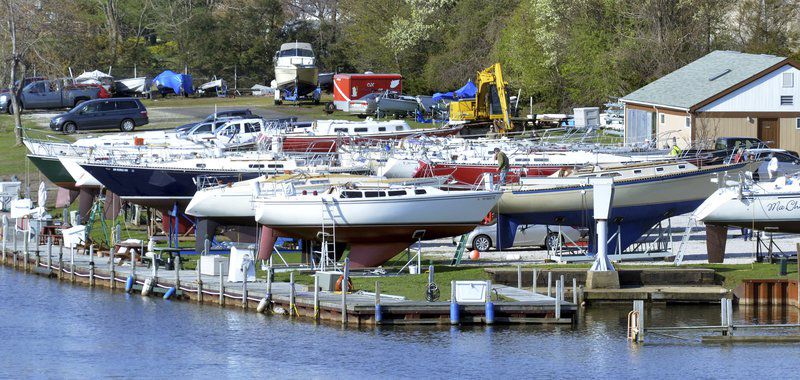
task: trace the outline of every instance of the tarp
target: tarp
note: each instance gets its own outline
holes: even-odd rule
[[[111,78],[113,77],[99,70],[95,70],[90,72],[84,71],[82,74],[75,78],[76,81],[82,83],[89,80],[94,80],[99,82],[102,79],[107,78]]]
[[[153,84],[157,85],[159,89],[166,88],[172,89],[175,94],[192,94],[194,91],[192,87],[192,76],[187,74],[178,74],[168,70],[166,70],[153,79]]]
[[[444,100],[452,100],[459,99],[474,98],[477,92],[477,88],[471,80],[469,80],[464,86],[457,90],[449,92],[443,93],[435,93],[432,97],[434,102],[438,102]]]

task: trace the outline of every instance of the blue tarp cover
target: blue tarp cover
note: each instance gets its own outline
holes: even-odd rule
[[[186,94],[191,94],[194,92],[192,86],[192,76],[187,74],[178,74],[169,70],[166,70],[153,79],[153,83],[163,88],[169,88],[173,90],[175,94],[182,94],[181,90]]]
[[[458,90],[444,93],[435,93],[432,97],[434,102],[438,102],[442,100],[449,100],[460,99],[473,98],[476,96],[477,88],[470,79],[465,85]]]

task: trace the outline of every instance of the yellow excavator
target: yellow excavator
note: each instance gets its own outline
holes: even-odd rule
[[[506,91],[506,83],[503,77],[500,63],[496,63],[477,74],[475,83],[477,90],[475,99],[456,100],[450,103],[450,120],[455,121],[480,122],[492,122],[498,134],[503,134],[513,129],[509,107],[509,98]]]

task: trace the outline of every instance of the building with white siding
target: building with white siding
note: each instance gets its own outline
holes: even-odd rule
[[[769,55],[749,54],[730,51],[715,51],[619,99],[625,106],[625,141],[631,143],[648,141],[654,141],[661,146],[673,141],[673,136],[681,147],[706,145],[718,137],[757,137],[771,146],[800,152],[800,65],[788,58]]]

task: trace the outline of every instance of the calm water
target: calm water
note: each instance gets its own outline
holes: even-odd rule
[[[558,377],[607,378],[678,377],[723,378],[796,376],[800,345],[756,345],[716,346],[678,339],[650,337],[648,344],[634,348],[624,340],[627,304],[591,310],[578,327],[409,328],[345,329],[332,325],[318,325],[216,307],[142,297],[80,287],[0,268],[0,378],[41,377],[72,378],[118,377],[153,378],[237,378],[256,375],[274,378],[345,377],[388,378],[483,378]],[[718,323],[718,307],[668,307],[650,308],[652,324]],[[796,320],[797,315],[775,315],[776,319]],[[737,320],[751,317],[737,312]]]

